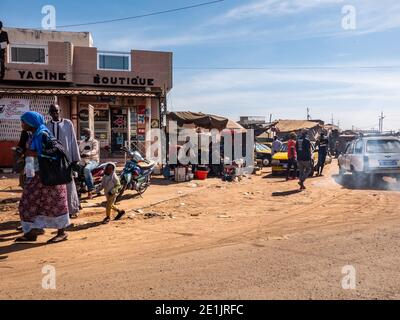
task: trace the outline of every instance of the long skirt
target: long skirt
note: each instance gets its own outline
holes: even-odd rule
[[[34,178],[26,181],[24,187],[19,206],[19,210],[23,232],[27,233],[33,229],[42,229],[46,228],[53,229],[62,229],[68,227],[70,223],[67,196],[67,189],[66,185],[50,186],[45,186],[41,183],[39,175],[37,173]]]

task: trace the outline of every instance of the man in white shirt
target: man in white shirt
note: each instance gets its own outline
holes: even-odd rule
[[[71,163],[73,165],[77,164],[81,159],[77,141],[75,132],[73,124],[70,120],[61,118],[60,113],[60,106],[52,104],[49,108],[49,113],[52,119],[46,125],[55,138],[60,142],[64,149],[66,156]],[[69,210],[69,214],[71,218],[76,218],[79,212],[79,208],[80,204],[79,199],[76,188],[75,182],[73,181],[67,185],[68,204]]]
[[[274,140],[272,144],[272,155],[273,155],[278,152],[280,151],[282,144],[282,143],[278,138],[276,135],[274,138]]]
[[[87,185],[89,193],[88,194],[89,199],[93,198],[92,197],[92,191],[94,190],[94,186],[93,177],[91,171],[96,168],[99,164],[100,154],[99,142],[94,138],[92,133],[90,129],[84,128],[86,129],[81,130],[85,137],[85,139],[79,142],[79,148],[81,157],[85,164],[84,172],[86,185]]]

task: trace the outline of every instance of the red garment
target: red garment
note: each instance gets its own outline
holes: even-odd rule
[[[291,139],[288,142],[288,157],[289,159],[296,158],[297,158],[296,143],[296,141]]]

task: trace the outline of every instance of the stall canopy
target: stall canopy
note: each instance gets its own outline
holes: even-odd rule
[[[276,132],[284,133],[289,132],[296,132],[302,129],[313,129],[317,127],[320,127],[320,123],[306,120],[278,120],[274,125],[273,127],[275,128]]]
[[[172,112],[168,113],[168,120],[176,121],[179,127],[185,124],[193,124],[198,127],[206,128],[207,129],[211,129],[215,128],[219,130],[222,130],[226,128],[229,120],[223,117],[212,115],[199,112],[189,112],[184,111],[180,112]]]
[[[246,132],[246,129],[238,123],[234,121],[229,119],[227,125],[226,124],[226,129],[233,130],[235,130],[237,132]]]

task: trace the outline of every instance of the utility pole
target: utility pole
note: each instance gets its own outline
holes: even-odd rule
[[[383,131],[383,122],[386,117],[385,117],[383,112],[381,112],[381,115],[379,117],[379,130],[381,134]]]

